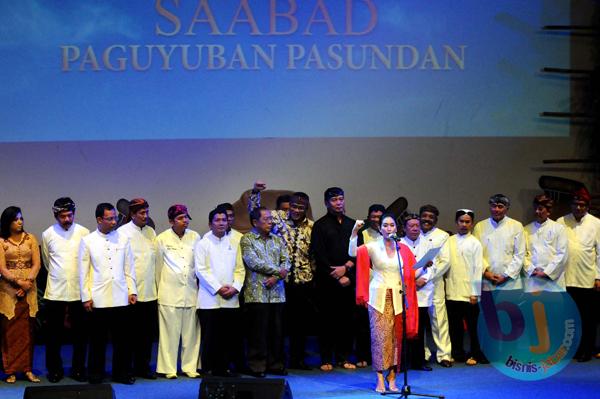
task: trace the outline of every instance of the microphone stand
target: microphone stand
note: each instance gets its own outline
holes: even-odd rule
[[[402,347],[401,356],[402,358],[401,363],[403,366],[403,384],[401,389],[399,392],[389,391],[382,392],[381,395],[399,395],[398,398],[407,398],[411,396],[429,397],[442,399],[446,396],[412,392],[410,385],[408,385],[408,358],[407,335],[407,324],[406,319],[407,305],[406,307],[407,299],[405,277],[403,271],[403,265],[400,256],[400,244],[397,238],[393,238],[395,244],[401,280],[402,313]]]

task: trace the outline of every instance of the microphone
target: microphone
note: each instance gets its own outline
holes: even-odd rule
[[[401,237],[398,236],[397,233],[393,233],[389,235],[388,238],[393,240],[396,241],[396,242],[401,240]]]

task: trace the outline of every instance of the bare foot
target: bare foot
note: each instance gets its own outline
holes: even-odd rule
[[[389,390],[394,392],[398,392],[399,390],[396,384],[396,375],[394,370],[392,368],[386,378],[386,379],[388,383]]]
[[[320,368],[321,371],[328,372],[333,370],[333,368],[332,364],[328,363],[325,363],[321,365]]]
[[[29,371],[28,370],[25,374],[27,380],[33,383],[39,383],[40,381],[40,380],[33,372]]]
[[[377,374],[377,381],[375,391],[381,393],[385,392],[386,390],[385,385],[385,381],[383,375],[383,373],[378,371]]]

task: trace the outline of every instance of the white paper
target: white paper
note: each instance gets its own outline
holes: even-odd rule
[[[431,261],[432,261],[439,252],[441,248],[441,246],[439,247],[433,248],[429,250],[428,251],[413,267],[414,271],[425,266]]]

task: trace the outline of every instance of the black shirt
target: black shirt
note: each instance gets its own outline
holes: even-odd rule
[[[340,224],[337,215],[328,212],[327,214],[315,222],[312,230],[311,241],[312,254],[316,263],[316,272],[315,276],[318,285],[323,284],[335,286],[339,286],[339,283],[329,275],[332,271],[331,266],[339,266],[344,265],[349,259],[354,262],[354,258],[350,257],[348,253],[349,240],[355,223],[355,220],[343,215]],[[345,274],[352,279],[351,274]]]

